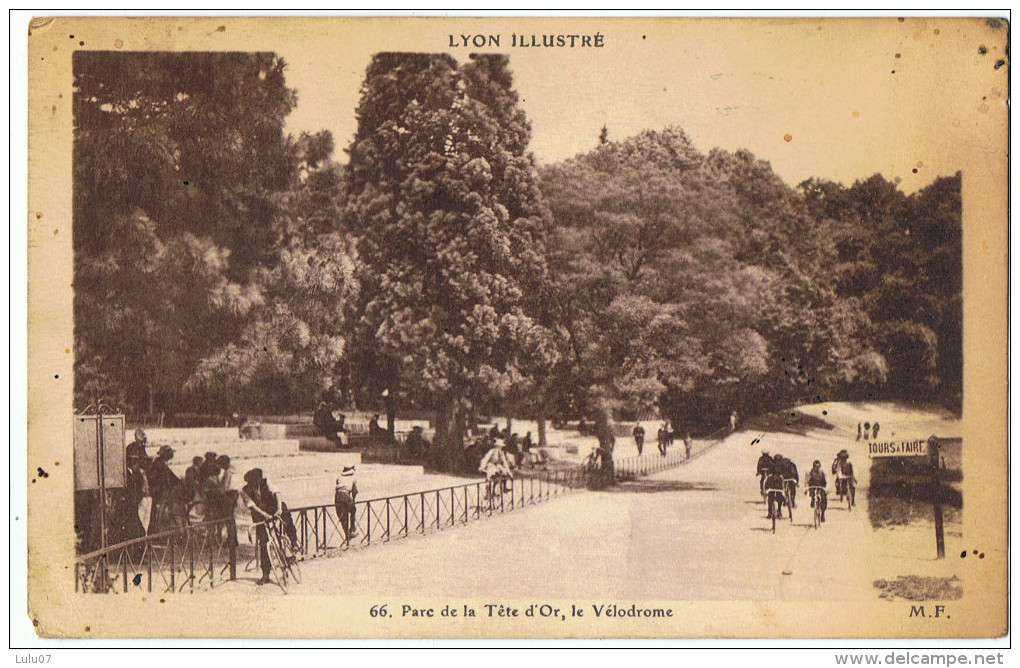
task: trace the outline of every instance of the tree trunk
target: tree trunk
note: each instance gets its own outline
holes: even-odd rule
[[[385,398],[385,407],[387,426],[386,428],[388,433],[390,442],[395,442],[395,429],[396,409],[395,405],[394,392],[390,390]]]
[[[541,449],[547,447],[546,422],[543,410],[538,416],[537,419],[538,441],[538,445]]]
[[[463,434],[462,419],[457,400],[452,397],[444,396],[437,402],[435,420],[435,436],[428,460],[425,464],[427,469],[437,471],[455,471],[458,465],[463,451]]]

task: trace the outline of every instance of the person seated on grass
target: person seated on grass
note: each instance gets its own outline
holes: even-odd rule
[[[325,401],[321,401],[318,406],[313,415],[313,424],[322,436],[335,440],[337,432],[337,422],[333,415],[332,411]]]

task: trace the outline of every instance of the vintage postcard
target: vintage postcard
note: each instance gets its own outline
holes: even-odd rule
[[[43,638],[994,638],[1007,634],[1007,230],[1008,26],[1001,18],[864,18],[42,17],[31,20],[28,39],[28,598],[23,609]]]

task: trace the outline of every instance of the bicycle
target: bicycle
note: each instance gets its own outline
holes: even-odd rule
[[[813,520],[814,528],[818,529],[822,521],[822,500],[826,493],[825,488],[820,486],[808,486],[805,491],[811,498],[814,514]]]
[[[782,503],[788,500],[788,496],[784,490],[772,488],[765,490],[767,498],[767,505],[770,518],[772,522],[772,533],[774,534],[776,530],[776,521],[782,507]],[[790,519],[792,524],[792,511],[790,511]],[[789,505],[787,501],[788,510]]]
[[[253,524],[249,529],[249,542],[252,538],[252,532],[259,526],[265,526],[268,538],[266,547],[273,573],[276,577],[277,583],[286,594],[289,580],[293,580],[296,584],[301,582],[301,576],[299,563],[294,546],[282,529],[282,521],[277,515],[273,518]],[[255,559],[259,559],[257,553]]]
[[[791,523],[793,520],[793,516],[792,511],[794,507],[794,503],[796,493],[795,488],[797,481],[794,479],[788,478],[784,478],[783,483],[783,491],[787,501]]]

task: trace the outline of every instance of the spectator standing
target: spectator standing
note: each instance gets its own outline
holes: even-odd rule
[[[345,542],[349,544],[351,538],[357,534],[356,521],[356,498],[358,491],[355,476],[356,466],[345,466],[341,471],[340,477],[336,479],[334,503],[339,522],[345,536]]]
[[[186,469],[184,477],[184,488],[185,498],[192,502],[199,488],[201,467],[203,463],[203,458],[199,456],[195,456],[192,461],[192,465]]]
[[[639,456],[642,454],[645,435],[645,431],[640,422],[637,422],[632,432]]]

